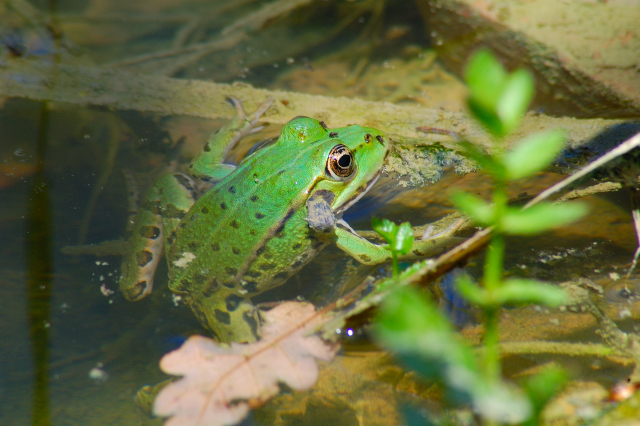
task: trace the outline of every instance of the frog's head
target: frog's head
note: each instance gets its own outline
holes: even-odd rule
[[[328,129],[326,137],[315,142],[320,145],[324,164],[323,174],[317,182],[313,191],[322,190],[330,191],[333,195],[331,207],[335,214],[339,216],[365,194],[373,185],[377,179],[383,167],[385,159],[391,146],[383,133],[376,129],[353,125],[347,127],[335,129]]]
[[[289,159],[289,153],[295,153],[296,182],[305,181],[304,175],[310,185],[306,191],[309,197],[319,189],[331,194],[328,200],[334,213],[338,216],[353,204],[368,191],[378,177],[390,148],[390,144],[382,132],[376,129],[354,125],[341,128],[329,129],[324,122],[312,118],[299,116],[293,119],[285,125],[277,142],[278,147]]]

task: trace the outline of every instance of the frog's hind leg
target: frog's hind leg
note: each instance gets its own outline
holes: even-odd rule
[[[272,103],[274,98],[269,97],[253,114],[247,115],[242,105],[241,101],[229,95],[228,99],[234,106],[236,111],[234,118],[224,126],[217,132],[210,136],[201,153],[195,157],[190,166],[190,174],[196,177],[214,182],[222,179],[234,170],[235,166],[228,164],[223,164],[225,157],[238,141],[249,134],[254,133],[264,128],[257,125],[260,118]]]
[[[122,263],[119,287],[126,299],[133,301],[139,300],[151,293],[154,274],[161,256],[163,243],[162,220],[160,214],[160,194],[158,189],[155,185],[149,192],[147,199],[139,209],[135,217],[131,235],[129,239],[129,246]]]
[[[173,291],[186,295],[186,301],[200,322],[208,328],[217,340],[227,343],[235,342],[244,343],[253,342],[259,339],[259,333],[261,321],[258,308],[246,297],[240,296],[232,289],[222,286],[207,294],[206,290],[199,294],[190,294],[176,289],[170,284]]]
[[[198,195],[193,181],[189,176],[179,173],[163,175],[152,188],[137,214],[135,218],[127,252],[121,266],[120,290],[128,300],[136,301],[148,296],[152,292],[155,271],[162,254],[164,245],[170,245],[175,237],[175,231],[182,218],[194,203]]]

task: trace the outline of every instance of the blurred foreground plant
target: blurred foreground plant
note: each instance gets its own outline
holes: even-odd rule
[[[467,155],[479,163],[493,179],[494,187],[491,203],[471,194],[459,192],[452,196],[457,207],[478,225],[493,228],[485,258],[484,275],[479,285],[463,274],[457,281],[458,292],[482,311],[484,322],[483,346],[479,358],[468,342],[464,342],[433,301],[416,289],[401,286],[384,301],[375,328],[378,339],[396,353],[412,368],[426,376],[441,381],[450,400],[457,403],[470,404],[486,423],[517,423],[536,424],[540,413],[549,398],[553,396],[565,381],[565,374],[557,369],[548,369],[524,382],[521,389],[502,381],[499,357],[499,316],[502,305],[533,303],[556,307],[566,303],[567,297],[562,289],[532,279],[504,278],[505,236],[538,234],[574,221],[586,213],[586,206],[576,203],[564,204],[540,203],[526,209],[509,206],[506,189],[509,182],[531,176],[547,167],[563,147],[564,136],[562,132],[554,130],[532,135],[519,142],[509,151],[505,150],[504,137],[518,127],[534,93],[533,78],[523,69],[508,74],[490,51],[481,50],[472,57],[466,69],[466,80],[469,90],[468,106],[473,115],[494,137],[494,146],[488,155],[470,143],[462,143]],[[406,226],[396,227],[374,220],[374,229],[387,240],[394,262],[394,280],[403,279],[398,276],[396,259],[406,245],[409,234],[400,231]]]

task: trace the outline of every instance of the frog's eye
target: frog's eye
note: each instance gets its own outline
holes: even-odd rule
[[[346,180],[352,176],[356,170],[356,168],[352,152],[350,151],[348,147],[342,144],[338,144],[332,148],[327,159],[326,172],[330,177],[336,180],[342,181]]]

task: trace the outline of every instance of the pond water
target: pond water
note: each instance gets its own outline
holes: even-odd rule
[[[129,215],[127,176],[133,175],[142,189],[149,186],[155,173],[176,157],[191,158],[226,120],[131,111],[114,104],[90,107],[82,102],[38,102],[37,96],[5,97],[0,79],[0,366],[0,424],[105,425],[163,424],[146,416],[133,401],[139,388],[168,378],[157,366],[161,356],[181,345],[189,335],[208,333],[188,308],[179,303],[166,286],[167,268],[161,260],[153,295],[139,302],[128,302],[118,291],[121,258],[109,248],[98,254],[69,254],[68,247],[123,239]],[[413,2],[355,1],[251,1],[247,0],[151,2],[92,1],[80,6],[70,1],[50,3],[7,0],[0,4],[0,68],[21,61],[123,69],[128,71],[221,82],[243,82],[270,89],[349,97],[458,111],[464,108],[464,85],[437,61],[418,10]],[[597,306],[627,333],[636,333],[635,323],[640,315],[640,287],[619,280],[627,271],[637,244],[627,189],[616,192],[586,198],[591,214],[574,225],[538,237],[510,239],[506,262],[507,275],[522,275],[556,283],[588,278],[604,289]],[[391,357],[368,341],[364,328],[347,340],[337,362],[322,368],[318,385],[309,393],[286,392],[248,417],[245,424],[398,424],[402,405],[410,401],[436,411],[442,409],[441,392],[399,367]],[[454,211],[449,196],[454,187],[489,197],[491,181],[480,173],[458,174],[461,158],[438,156],[437,173],[406,176],[387,170],[371,191],[344,216],[355,229],[369,229],[372,215],[423,225]],[[527,353],[514,352],[504,357],[505,376],[518,379],[551,362],[567,368],[575,388],[593,389],[594,400],[582,399],[565,422],[591,419],[579,407],[600,405],[608,387],[628,377],[634,367],[628,359],[556,354],[534,349]],[[597,323],[590,313],[527,307],[504,309],[503,340],[512,342],[545,341],[601,343]],[[360,268],[341,251],[331,246],[269,297],[274,300],[304,297],[319,304],[327,294],[341,294],[344,283],[387,274],[389,269]],[[511,197],[534,195],[563,177],[553,173],[543,173],[508,190]],[[237,164],[257,142],[278,136],[281,126],[272,124],[244,141],[229,155],[229,162]],[[472,308],[459,324],[464,335],[476,343],[482,331]],[[481,274],[482,257],[472,258],[465,268],[477,278]],[[62,30],[63,39],[44,24],[53,15],[52,27]],[[426,154],[417,163],[434,160]]]

